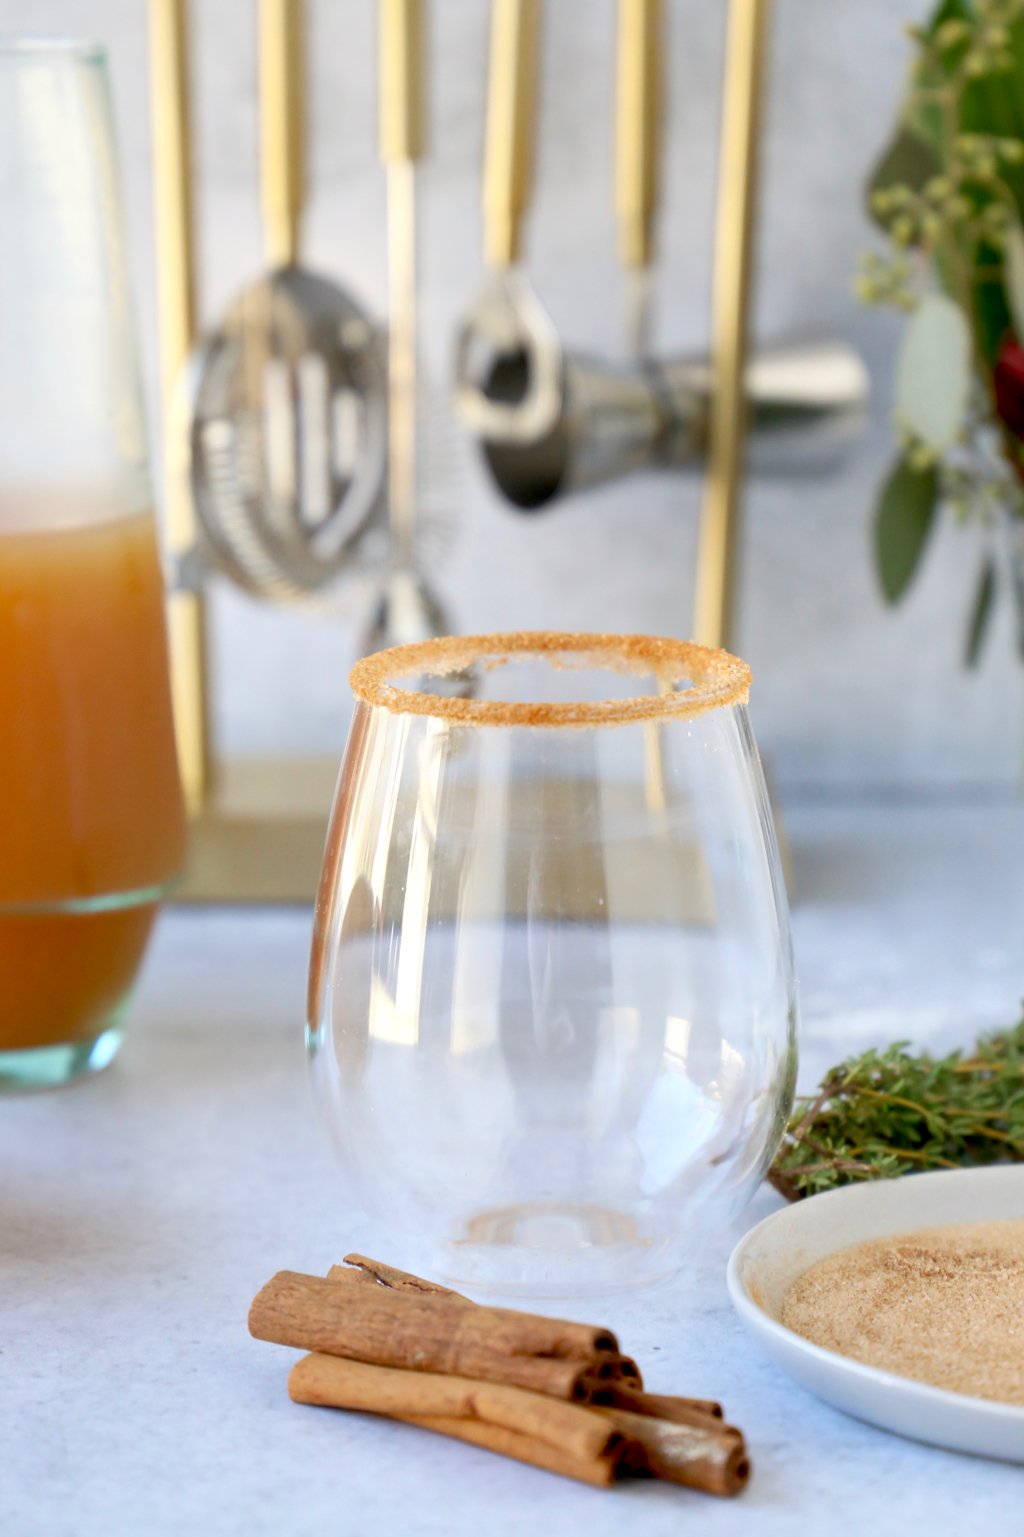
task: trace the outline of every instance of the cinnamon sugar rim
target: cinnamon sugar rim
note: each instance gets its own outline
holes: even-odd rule
[[[420,715],[471,726],[595,726],[668,719],[689,719],[713,709],[747,703],[752,672],[745,662],[726,652],[675,639],[637,635],[518,632],[514,633],[439,638],[391,648],[366,657],[353,666],[349,680],[354,695],[364,703],[398,714]],[[451,697],[395,687],[392,680],[425,673],[438,677],[450,676],[477,664],[491,670],[518,656],[549,657],[555,666],[600,666],[614,671],[653,676],[668,690],[682,680],[689,685],[682,691],[594,701],[522,702]]]

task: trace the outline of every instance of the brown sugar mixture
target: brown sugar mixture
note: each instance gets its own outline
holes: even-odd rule
[[[784,1300],[781,1321],[788,1328],[813,1343],[866,1364],[954,1392],[1024,1406],[1024,1218],[935,1228],[853,1246],[817,1263],[792,1285]]]
[[[397,714],[424,715],[467,726],[607,726],[647,720],[689,719],[712,709],[746,704],[752,675],[747,664],[726,652],[664,637],[612,634],[579,634],[547,631],[436,638],[375,653],[360,660],[350,672],[349,683],[358,700]],[[545,658],[553,668],[592,668],[656,678],[660,689],[625,699],[532,702],[448,696],[395,687],[394,680],[424,674],[438,679],[475,666],[489,672],[522,657]],[[680,692],[669,686],[685,680],[688,686]]]

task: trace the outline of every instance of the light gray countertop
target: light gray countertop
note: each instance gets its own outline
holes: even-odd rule
[[[929,1449],[858,1424],[808,1397],[765,1360],[735,1322],[724,1284],[725,1258],[740,1229],[771,1210],[777,1198],[763,1190],[740,1224],[704,1247],[691,1276],[630,1297],[549,1309],[610,1324],[641,1362],[651,1387],[719,1397],[748,1435],[756,1471],[741,1500],[724,1503],[663,1485],[635,1484],[599,1493],[402,1425],[292,1406],[284,1388],[290,1353],[249,1339],[244,1319],[254,1290],[278,1267],[322,1272],[352,1246],[381,1250],[368,1223],[346,1211],[343,1190],[312,1119],[302,1044],[302,1007],[309,918],[301,912],[174,911],[165,916],[146,968],[127,1042],[114,1069],[70,1091],[0,1103],[0,1530],[8,1537],[116,1537],[121,1534],[328,1533],[472,1534],[674,1532],[697,1520],[703,1534],[890,1533],[917,1528],[931,1535],[1008,1527],[1024,1512],[1024,1470]],[[792,809],[787,817],[796,886],[795,931],[803,1010],[801,1082],[808,1087],[831,1061],[867,1045],[902,1036],[944,1048],[1015,1021],[1024,985],[1024,805],[1013,803]]]

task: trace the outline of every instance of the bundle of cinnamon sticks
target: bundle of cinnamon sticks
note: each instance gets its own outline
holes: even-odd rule
[[[725,1423],[720,1405],[711,1401],[645,1392],[639,1370],[608,1330],[507,1309],[479,1306],[456,1292],[353,1253],[324,1277],[281,1271],[256,1296],[249,1314],[249,1331],[257,1338],[309,1351],[292,1369],[287,1388],[296,1402],[375,1413],[414,1424],[599,1487],[629,1475],[656,1477],[721,1496],[739,1494],[750,1474],[743,1433]]]

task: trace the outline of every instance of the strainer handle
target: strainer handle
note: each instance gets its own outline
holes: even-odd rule
[[[652,254],[652,225],[658,198],[659,136],[663,86],[661,64],[663,32],[663,0],[619,0],[616,81],[615,175],[615,212],[618,229],[619,260],[624,267],[639,269],[649,267]]]
[[[261,186],[267,255],[274,266],[294,265],[298,258],[300,225],[305,195],[303,84],[304,22],[302,0],[260,0],[260,64]]]
[[[520,227],[530,194],[535,121],[537,61],[541,11],[541,0],[493,0],[483,190],[483,214],[485,237],[485,258],[490,266],[505,268],[517,262],[520,256]]]

